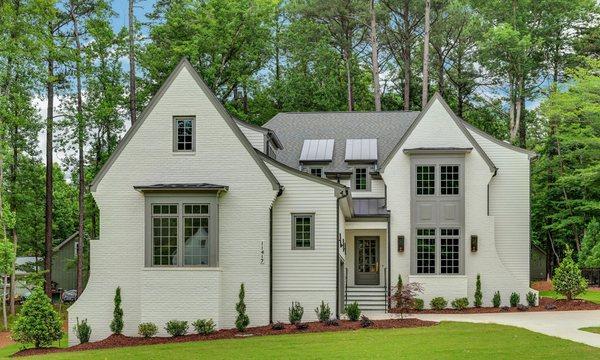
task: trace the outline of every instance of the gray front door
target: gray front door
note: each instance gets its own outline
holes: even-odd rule
[[[379,237],[357,237],[355,245],[355,285],[379,285],[380,281],[379,272]]]

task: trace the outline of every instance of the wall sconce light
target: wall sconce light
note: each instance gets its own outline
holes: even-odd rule
[[[471,252],[477,252],[478,250],[478,236],[476,235],[471,235]]]
[[[397,239],[398,251],[399,252],[404,252],[404,241],[405,239],[403,235],[398,235]]]

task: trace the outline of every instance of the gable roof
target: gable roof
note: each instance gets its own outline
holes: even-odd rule
[[[457,117],[444,100],[439,93],[436,92],[416,118],[411,124],[409,129],[405,132],[381,165],[380,170],[382,172],[410,135],[435,101],[439,101],[447,112],[448,112],[454,122],[484,160],[488,166],[491,172],[495,174],[497,170],[497,168],[489,157],[476,141],[464,125],[464,121]]]
[[[298,168],[304,140],[311,139],[333,139],[334,143],[332,163],[324,166],[326,173],[350,171],[351,167],[345,160],[346,139],[377,139],[378,146],[377,153],[379,159],[385,159],[393,149],[398,140],[408,129],[419,113],[411,111],[387,111],[383,112],[302,112],[280,113],[262,126],[276,132],[285,149],[277,151],[277,160],[293,168]]]
[[[243,134],[233,118],[202,79],[187,59],[183,58],[152,98],[135,123],[126,133],[119,143],[117,147],[91,183],[90,186],[91,191],[95,191],[98,184],[106,174],[128,143],[138,130],[180,72],[185,67],[191,75],[236,136],[271,183],[274,190],[279,190],[281,186],[275,177],[256,153],[249,141]]]
[[[79,232],[77,231],[76,231],[66,239],[59,244],[53,248],[53,252],[59,251],[62,248],[71,241],[79,238],[78,237]]]

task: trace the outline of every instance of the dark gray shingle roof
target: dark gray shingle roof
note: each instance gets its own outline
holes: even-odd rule
[[[301,151],[304,140],[317,139],[335,139],[332,164],[325,166],[325,171],[346,171],[350,169],[345,161],[345,153],[346,139],[377,139],[378,145],[378,158],[380,163],[386,158],[420,112],[388,111],[390,112],[318,112],[296,113],[280,113],[262,126],[274,131],[283,145],[283,150],[277,151],[277,160],[291,167],[298,168]]]

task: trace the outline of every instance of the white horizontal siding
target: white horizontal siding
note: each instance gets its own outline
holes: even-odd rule
[[[273,312],[274,320],[287,321],[288,308],[292,301],[299,301],[305,309],[304,320],[316,319],[313,309],[319,305],[322,299],[334,310],[336,301],[336,272],[337,246],[336,211],[337,203],[333,188],[284,171],[269,164],[269,169],[273,172],[285,189],[282,195],[275,200],[273,207]],[[292,250],[292,213],[314,213],[315,239],[314,250]]]
[[[249,141],[252,146],[261,152],[265,152],[264,145],[264,133],[250,128],[241,124],[237,124],[240,129]]]
[[[370,191],[362,191],[352,190],[351,180],[347,179],[346,180],[342,180],[339,182],[350,188],[353,198],[381,198],[385,197],[385,184],[383,180],[379,179],[371,179],[371,186]]]

